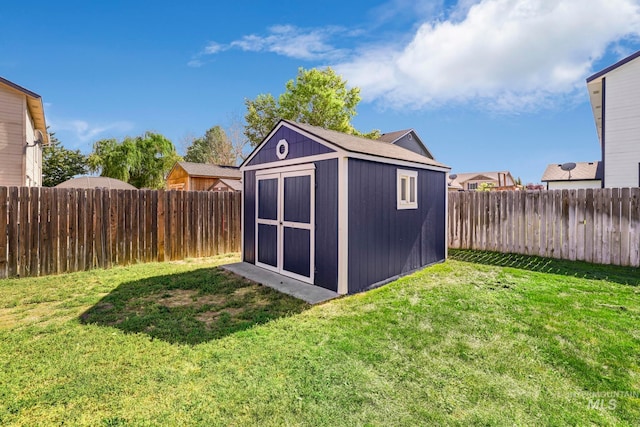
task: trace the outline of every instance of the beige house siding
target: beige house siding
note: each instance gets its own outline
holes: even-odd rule
[[[40,186],[42,183],[42,171],[41,167],[42,159],[42,145],[37,145],[33,146],[36,139],[35,134],[35,130],[32,118],[27,109],[25,108],[26,133],[25,138],[30,147],[26,147],[25,166],[25,186]]]
[[[549,190],[574,189],[586,189],[601,188],[601,180],[577,180],[575,181],[551,181],[547,183]]]
[[[24,176],[24,143],[26,135],[25,121],[26,101],[26,97],[0,86],[0,185],[7,186],[18,186],[25,185]]]
[[[640,149],[640,57],[608,73],[605,77],[605,113],[604,117],[605,167],[605,186],[609,188],[624,187],[639,187]]]
[[[463,186],[464,190],[476,190],[483,183],[491,183],[497,186],[497,180],[471,180],[464,183],[463,182]]]

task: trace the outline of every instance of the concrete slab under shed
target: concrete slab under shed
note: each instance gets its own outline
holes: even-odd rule
[[[287,294],[311,304],[318,304],[336,298],[341,295],[333,291],[317,286],[305,283],[267,270],[245,262],[240,262],[220,266],[224,269],[254,282],[274,289],[280,292]]]

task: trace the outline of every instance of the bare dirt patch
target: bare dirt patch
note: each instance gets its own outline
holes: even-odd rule
[[[151,302],[155,302],[163,306],[170,308],[192,306],[198,308],[207,305],[217,305],[224,304],[228,299],[223,295],[199,295],[198,290],[194,290],[174,289],[176,290],[165,291],[148,296],[143,300]]]
[[[100,302],[102,303],[98,303],[94,308],[95,311],[99,313],[105,312],[113,309],[114,307],[114,305],[110,303],[106,302]]]
[[[221,310],[215,311],[209,311],[201,313],[195,318],[204,323],[209,327],[224,313],[227,313],[231,318],[235,317],[246,310],[243,308],[235,308],[229,307],[231,308],[226,308]]]
[[[251,293],[255,293],[259,290],[259,286],[254,284],[248,286],[242,287],[235,290],[232,295],[235,297],[243,297]]]

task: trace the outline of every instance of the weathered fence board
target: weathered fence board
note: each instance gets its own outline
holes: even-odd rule
[[[449,248],[474,249],[543,256],[571,260],[579,260],[597,263],[639,267],[640,263],[640,188],[615,189],[560,190],[536,192],[515,191],[507,192],[464,192],[450,193],[448,204]]]
[[[4,187],[0,187],[0,278],[6,277],[7,273],[7,268],[8,258],[7,254],[8,246],[8,235],[7,231],[8,225],[8,188]]]
[[[241,193],[156,191],[152,190],[62,189],[47,188],[0,187],[0,278],[34,276],[77,271],[146,262],[184,259],[239,251],[241,243],[240,225]]]

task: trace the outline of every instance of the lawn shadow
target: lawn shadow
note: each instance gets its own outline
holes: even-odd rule
[[[449,255],[451,259],[468,262],[527,270],[595,280],[605,280],[625,285],[640,286],[640,269],[628,267],[595,264],[579,261],[571,261],[516,254],[509,254],[496,252],[469,250],[461,250],[449,249]]]
[[[220,268],[216,267],[171,275],[156,276],[121,284],[80,316],[81,323],[113,327],[128,333],[143,333],[166,342],[192,345],[221,338],[230,334],[282,317],[299,313],[310,307],[307,303],[269,288],[244,279]]]

